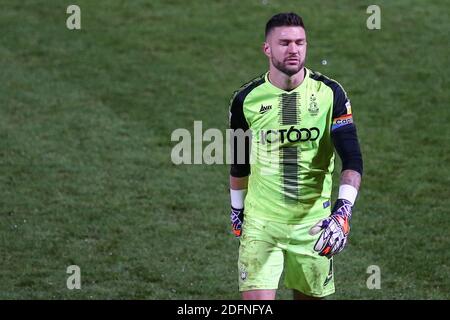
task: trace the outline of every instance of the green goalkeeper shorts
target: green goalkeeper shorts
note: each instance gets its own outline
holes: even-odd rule
[[[244,217],[243,232],[240,241],[238,266],[239,270],[239,291],[244,291],[266,289],[278,289],[279,281],[284,269],[285,287],[297,290],[306,295],[316,297],[324,297],[335,292],[332,260],[317,254],[313,248],[318,236],[310,236],[307,231],[317,222],[316,220],[302,224],[286,224],[249,217]]]

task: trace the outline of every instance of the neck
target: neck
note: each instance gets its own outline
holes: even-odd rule
[[[297,73],[291,76],[286,75],[286,74],[281,72],[273,66],[271,64],[269,71],[269,75],[268,77],[270,82],[275,86],[281,89],[286,91],[294,89],[300,85],[303,81],[305,76],[306,71],[304,67]]]

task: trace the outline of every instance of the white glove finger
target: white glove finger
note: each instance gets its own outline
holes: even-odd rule
[[[329,218],[326,218],[319,220],[314,226],[310,228],[309,233],[309,235],[313,236],[317,234],[321,231],[328,226],[329,220]]]
[[[319,237],[319,239],[317,240],[315,245],[314,248],[315,251],[320,252],[327,246],[332,236],[332,234],[329,230],[325,230]]]
[[[328,257],[330,258],[337,253],[338,253],[338,251],[341,245],[341,240],[339,239],[335,239],[335,242],[334,242],[330,251],[327,256]]]
[[[336,253],[340,253],[345,247],[347,243],[347,237],[344,237],[342,241],[341,240],[341,244]]]
[[[344,236],[341,240],[337,241],[336,246],[334,246],[330,253],[331,256],[335,255],[339,253],[344,249],[347,242],[347,237]]]

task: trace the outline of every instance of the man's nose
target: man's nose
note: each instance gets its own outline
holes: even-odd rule
[[[290,53],[294,53],[298,51],[298,46],[293,42],[291,42],[288,46],[288,52]]]

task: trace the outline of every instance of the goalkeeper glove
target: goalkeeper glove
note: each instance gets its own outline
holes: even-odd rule
[[[232,226],[232,230],[233,234],[237,237],[241,237],[242,225],[244,218],[244,208],[240,209],[236,209],[231,206],[231,211],[230,218]]]
[[[315,235],[323,230],[313,249],[318,252],[320,256],[325,256],[329,258],[342,251],[346,245],[348,236],[350,229],[350,221],[352,213],[352,203],[345,199],[337,199],[330,216],[321,220],[309,230],[309,235]]]

